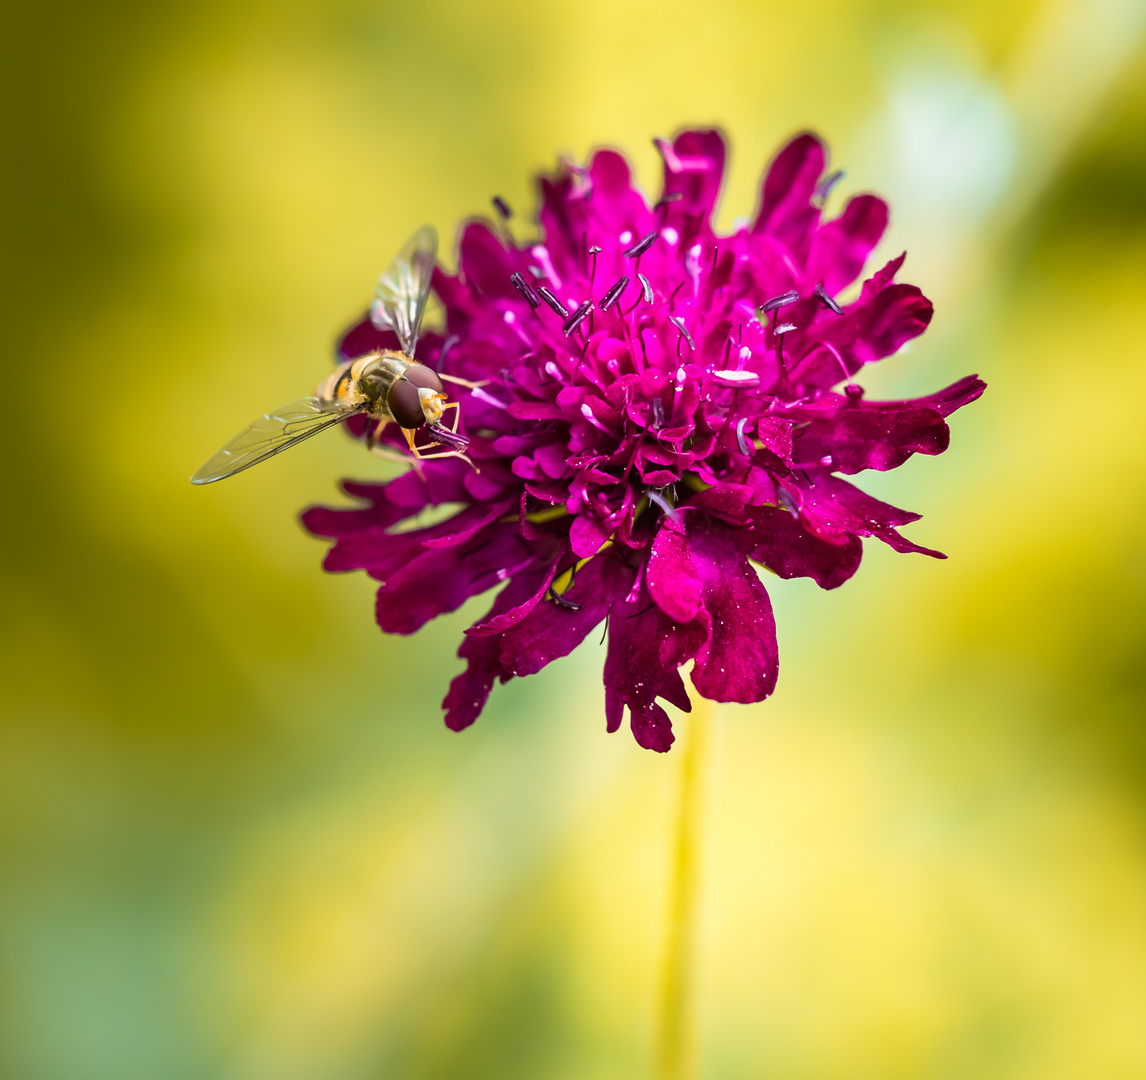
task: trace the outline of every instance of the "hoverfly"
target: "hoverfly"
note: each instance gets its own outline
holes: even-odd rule
[[[343,363],[317,387],[314,396],[301,398],[257,419],[206,462],[190,480],[198,486],[228,478],[360,413],[377,422],[367,444],[371,446],[390,421],[399,424],[415,459],[464,455],[468,440],[457,432],[460,411],[458,402],[448,402],[441,379],[472,387],[480,385],[438,373],[413,359],[428,296],[439,242],[434,228],[425,225],[414,233],[379,281],[369,315],[377,329],[396,332],[402,351],[380,350]],[[423,427],[432,440],[420,446],[414,440]],[[453,426],[443,424],[443,414],[454,409]],[[435,446],[444,448],[428,454]]]

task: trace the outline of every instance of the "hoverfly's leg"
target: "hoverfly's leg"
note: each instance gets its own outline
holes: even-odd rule
[[[442,411],[443,415],[447,409],[453,409],[455,413],[452,426],[449,430],[456,434],[460,420],[460,402],[449,402],[443,406]]]
[[[480,470],[464,451],[446,450],[438,452],[428,453],[425,451],[431,448],[427,447],[414,450],[415,455],[420,461],[457,457],[461,459],[471,466],[476,472],[480,472]],[[441,444],[434,443],[430,446],[436,446]]]
[[[374,446],[369,448],[370,453],[382,460],[405,464],[409,463],[410,459],[407,455],[402,455],[398,450],[386,448],[378,446]]]
[[[476,382],[445,374],[439,372],[438,375],[441,380],[451,382],[472,389],[477,389],[485,386],[489,384],[490,380],[484,380]]]
[[[388,418],[384,418],[375,425],[371,432],[368,427],[366,441],[367,448],[373,452],[376,445],[380,440],[382,434],[391,420]]]
[[[452,457],[461,458],[477,472],[481,471],[472,460],[462,451],[449,449],[432,452],[433,448],[443,446],[439,441],[432,440],[423,447],[417,446],[414,440],[414,432],[403,429],[406,434],[411,452],[418,461],[441,459]],[[455,414],[454,427],[450,430],[456,431],[460,411]],[[452,403],[445,408],[457,407],[457,403]]]
[[[402,428],[401,429],[411,451],[412,459],[403,455],[398,455],[398,459],[405,463],[410,464],[421,480],[425,483],[426,479],[420,463],[422,455],[419,454],[415,444],[415,436],[416,432],[412,429]]]

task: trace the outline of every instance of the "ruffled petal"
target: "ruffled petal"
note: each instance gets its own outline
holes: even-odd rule
[[[867,283],[859,301],[847,308],[844,315],[819,320],[806,329],[798,329],[786,339],[797,359],[791,366],[791,378],[796,384],[829,387],[854,374],[865,365],[892,355],[908,341],[923,333],[933,317],[933,306],[916,286],[888,283],[888,269],[893,274],[903,260],[900,256]]]
[[[340,338],[336,350],[336,361],[342,363],[381,349],[400,350],[401,345],[395,332],[391,330],[380,330],[374,326],[367,313],[360,321],[352,325]]]
[[[843,406],[824,418],[810,421],[796,440],[794,452],[798,467],[830,466],[835,471],[852,474],[868,469],[886,471],[900,466],[914,453],[933,455],[946,451],[950,440],[950,431],[938,410],[929,408],[885,407],[863,403],[858,407]]]
[[[546,568],[519,573],[513,580],[516,585],[513,596],[524,590],[529,593],[524,600],[507,610],[500,610],[468,628],[465,633],[472,636],[490,636],[499,635],[525,618],[537,605],[545,595],[556,573],[562,557],[558,558]]]
[[[552,661],[568,654],[603,620],[614,601],[628,592],[634,580],[634,572],[631,567],[606,553],[590,560],[575,576],[573,583],[561,596],[567,603],[545,602],[536,605],[527,616],[501,636],[501,661],[505,670],[516,675],[535,674]],[[575,610],[566,604],[578,606]]]
[[[650,595],[663,612],[676,622],[685,623],[694,620],[702,606],[703,585],[692,560],[689,544],[683,525],[670,519],[664,519],[654,541],[647,566],[645,582]]]
[[[703,584],[703,597],[708,626],[707,641],[697,654],[691,677],[695,688],[707,699],[723,702],[753,703],[764,699],[774,691],[778,674],[778,649],[775,623],[768,594],[739,546],[735,533],[722,526],[711,524],[698,524],[690,527],[688,537],[693,561]]]
[[[581,261],[582,239],[588,235],[592,224],[589,205],[586,196],[591,189],[568,165],[555,178],[541,177],[542,206],[539,215],[545,243],[538,245],[544,253],[541,269],[547,274],[549,287],[564,291],[565,283],[577,279],[584,273]]]
[[[613,150],[605,149],[594,154],[589,171],[593,192],[594,211],[605,232],[603,239],[618,238],[626,229],[634,237],[644,236],[652,226],[652,217],[641,193],[633,187],[628,163],[622,155]]]
[[[878,500],[845,481],[822,470],[808,471],[809,482],[797,486],[801,522],[815,534],[830,542],[839,540],[849,534],[860,536],[875,536],[899,552],[916,552],[942,559],[946,557],[942,552],[912,544],[897,531],[897,527],[919,520],[920,515],[899,509]]]
[[[755,545],[749,553],[751,559],[762,564],[781,578],[810,577],[823,589],[836,588],[850,578],[859,567],[862,556],[862,542],[858,536],[844,533],[829,541],[811,534],[787,511],[778,507],[759,507],[752,510],[753,520],[752,534]]]
[[[706,632],[700,621],[683,624],[674,623],[649,597],[643,588],[632,601],[619,600],[613,604],[609,614],[608,648],[604,670],[606,729],[612,733],[620,727],[625,707],[629,708],[631,729],[639,746],[659,752],[667,751],[674,740],[669,717],[655,699],[662,698],[687,713],[692,706],[678,667],[694,656],[705,640]]]
[[[510,280],[520,258],[506,251],[501,241],[485,222],[471,221],[463,228],[459,249],[459,270],[470,287],[484,297],[518,301],[521,297]]]
[[[823,143],[814,135],[806,132],[790,141],[775,157],[766,174],[762,188],[760,209],[752,229],[753,234],[768,236],[780,244],[800,267],[805,264],[820,211],[812,202],[816,187],[825,165],[825,151]]]
[[[535,564],[536,557],[520,537],[509,528],[501,527],[479,536],[466,545],[436,550],[426,550],[387,570],[376,596],[375,613],[378,624],[386,633],[411,634],[436,616],[455,610],[471,597],[486,591],[521,570]],[[372,574],[377,575],[377,566],[368,568]]]
[[[676,230],[682,252],[699,240],[706,240],[712,237],[710,222],[721,189],[726,151],[723,137],[718,130],[687,130],[678,134],[671,144],[663,140],[657,140],[656,145],[662,156],[664,169],[664,211],[662,235],[666,229]]]
[[[465,670],[453,679],[443,703],[446,727],[458,732],[474,722],[484,707],[496,679],[500,679],[503,683],[513,676],[501,665],[501,644],[498,636],[477,636],[466,636],[456,654],[467,663]],[[479,625],[488,625],[495,622],[525,602],[533,580],[527,574],[511,580],[495,599],[491,608]]]
[[[852,283],[859,275],[867,259],[882,237],[888,222],[888,207],[884,201],[876,196],[864,194],[851,198],[840,216],[826,223],[817,232],[812,246],[806,278],[810,286],[822,281],[829,294],[833,295]]]
[[[893,407],[935,408],[944,419],[954,412],[977,399],[984,392],[986,385],[978,376],[970,375],[933,394],[909,400],[862,403],[866,407],[881,408]]]
[[[368,501],[371,505],[361,508],[332,508],[319,506],[307,508],[300,517],[304,527],[316,536],[336,538],[355,535],[365,529],[383,530],[414,515],[430,504],[434,494],[429,486],[412,471],[386,484],[359,484],[352,482],[344,483],[343,488],[351,496]]]

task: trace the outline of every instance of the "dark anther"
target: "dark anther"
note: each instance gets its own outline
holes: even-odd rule
[[[567,318],[569,314],[568,310],[554,294],[545,286],[540,285],[537,288],[537,293],[551,309],[563,319]]]
[[[838,183],[845,175],[844,170],[836,170],[819,182],[816,186],[814,193],[814,197],[821,201],[826,200],[831,192]]]
[[[674,202],[680,201],[684,196],[682,192],[674,192],[664,195],[652,209],[658,210]]]
[[[514,272],[510,278],[511,282],[517,290],[528,303],[532,309],[536,309],[540,303],[537,293],[533,288],[524,278],[522,274],[518,272]]]
[[[767,314],[780,307],[794,302],[799,299],[799,293],[795,290],[791,290],[770,299],[758,308],[759,314]]]
[[[565,321],[562,328],[565,336],[571,334],[589,314],[593,306],[592,300],[586,300],[580,304],[577,308]]]
[[[622,252],[624,258],[637,258],[650,248],[657,238],[659,234],[654,230],[645,235],[644,237],[628,248]]]
[[[778,336],[788,333],[797,329],[795,324],[786,322],[778,325],[773,329],[773,333]]]
[[[600,311],[605,312],[616,302],[626,289],[630,281],[629,276],[622,276],[606,293],[599,303]]]
[[[575,612],[580,611],[582,606],[566,598],[563,593],[554,592],[551,588],[549,592],[549,598],[560,606]]]
[[[842,308],[836,301],[826,290],[822,284],[817,284],[813,290],[814,295],[821,300],[822,303],[836,314],[841,315],[844,313]]]
[[[695,349],[695,344],[690,334],[685,325],[683,318],[669,315],[669,320],[685,338],[690,346]]]
[[[777,486],[777,497],[781,505],[793,518],[799,518],[799,508],[793,496],[783,487]]]
[[[598,246],[594,245],[589,248],[588,253],[591,255],[595,255],[599,254],[602,250],[602,248]]]
[[[650,282],[644,275],[638,273],[637,276],[642,286],[643,296],[646,303],[652,303],[654,298],[653,290]]]
[[[495,196],[491,201],[499,214],[504,220],[508,220],[512,215],[512,211],[506,202],[499,196]]]
[[[845,385],[844,389],[847,396],[850,400],[857,401],[863,397],[865,392],[863,387],[857,384],[849,382]]]

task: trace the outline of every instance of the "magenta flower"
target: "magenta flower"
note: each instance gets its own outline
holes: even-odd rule
[[[447,726],[458,731],[477,719],[496,681],[536,673],[607,620],[608,648],[604,671],[606,728],[617,730],[626,707],[639,745],[664,752],[674,740],[660,697],[687,712],[691,704],[678,668],[691,659],[696,692],[717,702],[758,702],[773,692],[779,668],[771,603],[753,562],[783,577],[810,576],[824,589],[836,588],[857,571],[864,537],[875,537],[899,551],[944,557],[907,539],[897,529],[919,517],[868,496],[842,476],[898,467],[914,453],[937,454],[948,448],[947,415],[978,397],[985,385],[973,375],[927,398],[869,402],[853,378],[865,365],[889,356],[928,327],[933,307],[917,287],[895,282],[903,255],[876,271],[850,303],[836,297],[857,278],[887,224],[887,204],[871,194],[852,197],[840,216],[823,223],[825,149],[815,135],[801,134],[778,153],[765,178],[755,222],[724,238],[710,224],[722,180],[725,146],[717,131],[687,131],[659,145],[664,161],[664,192],[652,209],[632,184],[626,159],[610,149],[542,180],[541,241],[518,246],[485,222],[469,222],[462,231],[456,278],[435,270],[434,287],[446,310],[446,338],[428,332],[419,344],[419,359],[440,371],[485,385],[461,393],[462,422],[476,470],[460,459],[433,461],[388,483],[347,483],[344,490],[365,504],[353,509],[311,508],[302,518],[313,533],[336,540],[324,563],[329,571],[364,570],[379,582],[375,615],[383,631],[408,634],[475,595],[505,583],[486,615],[467,631],[458,655],[467,662],[443,701]],[[340,360],[397,344],[365,318],[341,339]],[[457,509],[437,525],[398,528],[431,505]]]

